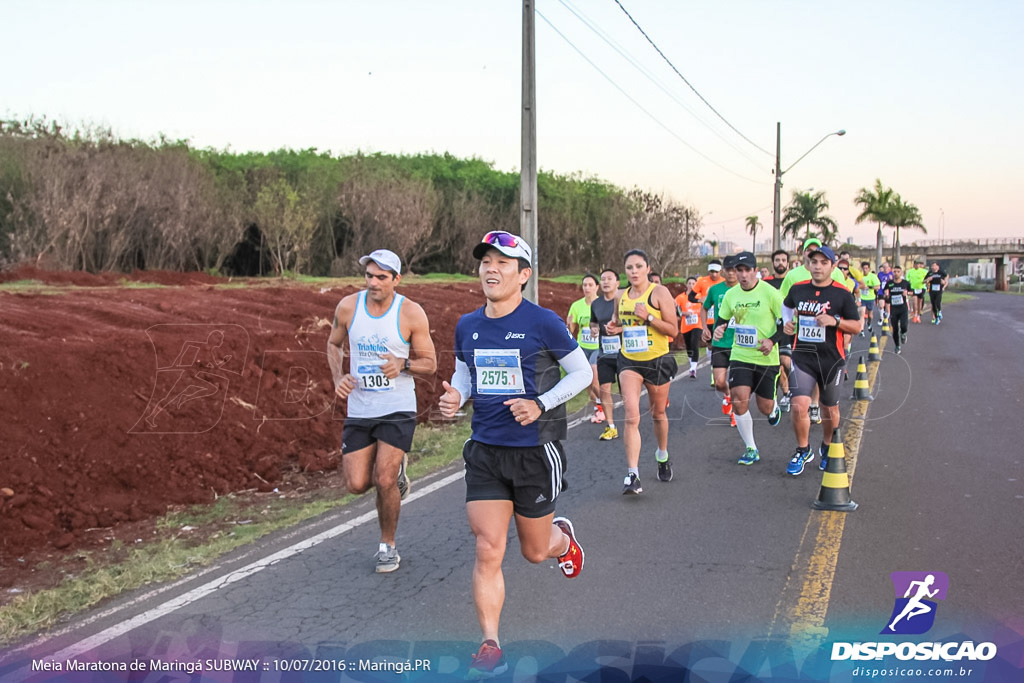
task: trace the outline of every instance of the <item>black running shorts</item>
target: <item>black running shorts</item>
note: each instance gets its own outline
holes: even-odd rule
[[[727,381],[730,389],[742,386],[750,387],[756,395],[767,400],[775,400],[777,388],[776,384],[779,374],[779,365],[760,365],[739,361],[732,361],[729,366]]]
[[[342,454],[359,451],[379,441],[386,443],[404,452],[410,451],[416,424],[416,414],[412,412],[398,412],[375,418],[347,418],[344,423],[342,438]]]
[[[711,367],[727,369],[729,366],[729,360],[731,353],[731,347],[725,347],[711,346]]]
[[[599,356],[597,362],[597,367],[598,381],[600,385],[615,383],[617,376],[617,363],[618,365],[617,355],[609,355]]]
[[[650,360],[638,360],[627,358],[624,354],[620,353],[617,358],[617,368],[619,374],[628,370],[641,375],[645,384],[660,386],[669,383],[679,370],[673,354],[671,352]]]
[[[842,381],[843,370],[845,363],[841,361],[830,368],[822,368],[816,359],[811,360],[806,356],[800,356],[794,355],[789,380],[790,393],[794,396],[811,396],[816,384],[820,389],[820,404],[829,407],[839,404],[839,385]]]
[[[561,443],[557,441],[534,447],[505,447],[486,444],[470,439],[464,444],[463,455],[466,467],[466,501],[491,500],[508,500],[513,502],[513,509],[516,514],[529,518],[539,518],[554,513],[557,496],[566,486],[563,477],[567,462]]]

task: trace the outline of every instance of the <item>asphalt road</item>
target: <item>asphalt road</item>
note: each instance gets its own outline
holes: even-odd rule
[[[774,429],[760,415],[754,430],[763,460],[752,468],[736,465],[743,443],[722,415],[705,366],[696,381],[680,378],[672,388],[670,450],[677,476],[670,484],[656,481],[650,420],[643,420],[642,496],[622,497],[623,442],[598,442],[599,426],[584,423],[572,428],[567,443],[570,487],[559,500],[559,513],[571,517],[586,553],[586,569],[576,581],[563,579],[553,561],[532,566],[519,555],[513,532],[505,562],[506,602],[501,625],[503,644],[518,679],[571,680],[602,671],[600,680],[678,680],[686,667],[698,679],[723,679],[754,672],[764,680],[850,678],[850,664],[827,661],[832,642],[878,640],[894,605],[891,571],[945,572],[951,584],[927,639],[993,641],[1001,654],[968,680],[999,680],[1020,673],[1024,616],[1022,519],[1024,510],[1019,420],[1024,371],[1018,352],[1024,339],[1024,297],[980,293],[971,301],[948,305],[942,325],[914,325],[901,357],[885,342],[882,362],[872,365],[874,401],[857,409],[850,400],[858,357],[867,355],[867,340],[856,339],[841,407],[855,513],[812,511],[822,481],[815,463],[797,478],[784,473],[795,442],[787,417]],[[423,680],[462,675],[480,639],[470,591],[474,544],[464,514],[464,487],[457,466],[417,482],[403,510],[397,539],[403,565],[392,575],[374,575],[373,561],[378,535],[371,497],[176,584],[126,597],[58,632],[0,655],[0,680],[50,680],[50,672],[31,672],[32,661],[144,662],[135,680],[187,679],[183,663],[204,663],[203,680],[396,680],[393,672],[352,671],[360,659],[430,664],[408,678]],[[258,659],[256,672],[209,671],[219,660]],[[326,666],[348,670],[297,675],[282,668]],[[175,675],[152,671],[155,660],[180,667]]]

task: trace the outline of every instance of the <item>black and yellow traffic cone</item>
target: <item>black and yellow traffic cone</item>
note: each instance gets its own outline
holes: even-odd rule
[[[854,400],[862,400],[873,401],[873,397],[870,394],[870,389],[867,376],[867,371],[863,356],[862,355],[859,359],[852,398]]]
[[[888,316],[883,316],[883,322],[881,330],[882,334],[886,335],[891,333],[891,330]]]
[[[857,509],[858,504],[851,499],[849,478],[846,471],[845,451],[838,427],[833,432],[828,452],[828,460],[823,474],[822,483],[818,497],[812,504],[813,509],[849,512]]]
[[[871,361],[881,361],[881,356],[876,335],[873,332],[870,341],[868,360]]]

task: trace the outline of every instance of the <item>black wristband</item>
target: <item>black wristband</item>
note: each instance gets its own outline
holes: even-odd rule
[[[409,358],[404,359],[403,370],[405,371],[410,371],[411,362]]]
[[[533,399],[533,400],[540,409],[542,414],[543,413],[547,411],[543,403],[539,397],[537,397]]]

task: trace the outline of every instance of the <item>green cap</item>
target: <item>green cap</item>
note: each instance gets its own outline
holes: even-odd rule
[[[822,247],[822,242],[817,238],[811,237],[806,240],[803,244],[802,248],[805,252],[809,246],[813,246]]]

